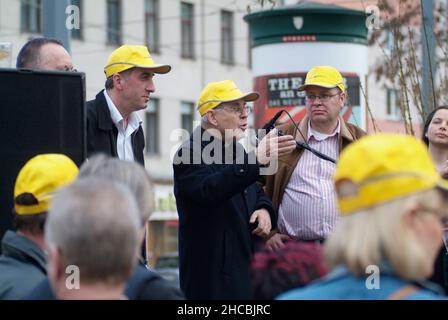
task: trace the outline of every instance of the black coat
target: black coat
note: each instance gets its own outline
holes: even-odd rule
[[[97,94],[95,100],[87,101],[87,152],[89,157],[97,153],[102,153],[114,157],[118,157],[117,150],[117,141],[118,131],[112,120],[105,96],[104,95],[103,90]],[[135,162],[136,161],[144,166],[144,159],[143,150],[145,146],[144,135],[141,125],[132,135],[132,143]]]
[[[250,215],[257,209],[266,208],[274,220],[274,214],[271,201],[256,183],[259,176],[259,163],[248,164],[249,157],[242,146],[238,143],[234,145],[234,151],[238,148],[239,155],[231,159],[230,164],[207,164],[201,156],[205,148],[205,154],[217,144],[216,153],[225,152],[222,142],[209,136],[210,141],[201,142],[197,137],[204,132],[199,126],[188,141],[183,144],[174,159],[174,189],[179,217],[179,237],[180,283],[187,299],[248,299],[252,297],[249,271],[250,261],[254,248],[254,239],[251,233],[255,227],[249,224]],[[189,164],[188,161],[196,161],[196,164]]]

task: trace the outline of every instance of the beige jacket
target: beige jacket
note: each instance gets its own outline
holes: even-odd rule
[[[284,193],[284,191],[297,164],[302,154],[304,149],[295,149],[293,152],[279,158],[278,163],[278,169],[275,175],[266,176],[265,181],[265,192],[272,200],[274,208],[277,212]],[[367,134],[366,132],[356,126],[345,122],[341,117],[340,120],[339,150],[343,150],[343,149],[352,142]],[[297,141],[304,142],[304,139],[292,123],[290,123],[277,127],[286,135],[293,135]],[[306,138],[308,134],[308,117],[306,117],[299,122],[298,126],[304,137]]]

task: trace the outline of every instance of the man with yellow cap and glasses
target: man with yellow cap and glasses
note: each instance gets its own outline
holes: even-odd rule
[[[198,101],[198,111],[202,117],[200,126],[195,129],[190,138],[179,149],[174,159],[174,189],[179,217],[180,286],[188,299],[248,299],[252,297],[249,272],[249,265],[254,246],[254,236],[264,237],[268,235],[275,220],[275,214],[270,200],[256,183],[260,173],[260,167],[267,164],[272,158],[292,151],[296,147],[292,136],[277,137],[275,129],[260,141],[256,151],[248,154],[238,140],[242,138],[247,127],[247,119],[250,108],[245,103],[258,99],[259,95],[254,92],[244,93],[230,80],[208,83],[203,90]]]
[[[320,158],[308,150],[302,149],[296,149],[292,153],[279,158],[279,167],[276,174],[267,176],[265,183],[265,191],[272,199],[274,207],[278,212],[278,220],[267,246],[274,250],[283,246],[284,242],[290,238],[300,241],[322,243],[332,231],[338,216],[332,181],[335,165],[331,162]],[[298,129],[291,123],[279,127],[284,133],[293,135],[297,141],[307,144],[312,148],[333,159],[337,159],[341,151],[351,143],[366,134],[363,130],[352,124],[345,122],[340,113],[347,98],[346,90],[343,77],[338,70],[330,66],[315,66],[308,72],[304,84],[297,90],[305,91],[306,115],[298,125]]]
[[[391,300],[412,299],[435,299],[446,298],[439,295],[438,286],[424,281],[433,273],[434,262],[442,244],[443,222],[448,215],[447,196],[448,183],[442,179],[436,170],[426,147],[423,143],[411,136],[387,134],[380,134],[363,138],[346,148],[342,153],[337,165],[334,180],[341,217],[324,245],[324,257],[328,267],[333,270],[323,279],[306,288],[293,290],[281,295],[279,299],[387,299]]]
[[[56,191],[74,181],[78,173],[78,168],[70,158],[61,154],[42,154],[34,157],[28,161],[20,171],[16,180],[14,191],[14,224],[17,232],[7,231],[2,240],[2,254],[0,258],[0,300],[11,299],[22,299],[42,280],[46,277],[46,263],[44,233],[44,226],[51,200]]]
[[[146,46],[124,45],[117,49],[110,55],[104,70],[106,78],[105,89],[96,95],[95,100],[87,102],[87,127],[88,157],[98,152],[125,160],[136,161],[144,165],[143,151],[145,144],[143,130],[141,126],[142,121],[136,111],[146,109],[151,94],[155,92],[155,86],[153,80],[154,74],[167,74],[172,68],[168,65],[161,65],[154,62]]]

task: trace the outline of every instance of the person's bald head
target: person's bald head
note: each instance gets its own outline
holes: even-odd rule
[[[17,58],[16,67],[21,68],[44,70],[71,71],[73,70],[73,66],[72,59],[70,55],[59,40],[48,38],[36,38],[27,42],[22,48]]]

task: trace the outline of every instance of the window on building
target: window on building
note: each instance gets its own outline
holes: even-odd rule
[[[21,0],[21,31],[24,32],[37,33],[41,33],[42,27],[42,0]]]
[[[391,118],[396,119],[400,119],[401,117],[400,102],[399,95],[397,91],[398,90],[391,89],[387,89],[387,115]]]
[[[184,58],[191,58],[191,59],[195,57],[194,46],[194,8],[193,4],[188,3],[184,2],[181,2],[181,56]]]
[[[146,128],[146,152],[151,155],[155,155],[159,154],[159,100],[152,97],[148,103],[148,106],[146,110],[146,120],[145,124]]]
[[[159,23],[159,0],[145,0],[145,36],[146,44],[151,52],[158,53],[160,52],[159,43],[160,26]]]
[[[121,39],[121,5],[120,0],[107,0],[107,40],[108,44],[115,45],[120,45],[122,40]]]
[[[233,12],[222,10],[221,13],[221,59],[222,63],[227,64],[234,64],[234,37],[233,32],[234,34],[233,23]]]
[[[193,129],[194,113],[194,103],[188,102],[181,102],[181,121],[182,129],[183,129],[187,130],[191,134]]]
[[[82,32],[82,21],[83,20],[79,21],[79,29],[75,28],[74,27],[71,31],[71,35],[72,39],[82,40],[83,37]],[[82,19],[82,14],[81,16],[82,8],[82,0],[71,0],[71,4],[78,7],[80,15],[79,16],[80,19]]]

